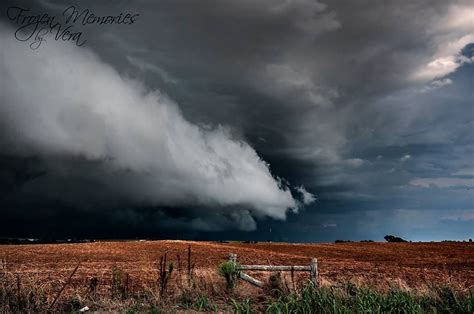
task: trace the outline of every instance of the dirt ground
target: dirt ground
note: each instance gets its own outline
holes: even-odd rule
[[[452,283],[465,288],[474,287],[474,243],[346,243],[310,244],[264,243],[248,244],[235,242],[227,243],[180,241],[157,241],[97,242],[93,243],[29,245],[0,245],[0,257],[3,261],[3,270],[24,278],[34,278],[38,283],[65,279],[79,263],[79,268],[74,277],[74,285],[87,286],[87,282],[94,277],[106,284],[111,280],[113,268],[120,269],[136,285],[156,283],[159,260],[166,252],[168,261],[173,263],[177,273],[182,277],[186,277],[187,270],[188,246],[192,247],[191,265],[195,273],[205,274],[208,280],[220,280],[217,274],[217,267],[231,253],[237,254],[239,264],[304,265],[309,265],[312,256],[318,258],[319,279],[322,284],[335,284],[350,281],[371,286],[388,287],[393,284],[416,288],[423,285]],[[308,274],[297,274],[300,279]],[[254,274],[258,277],[263,274]]]

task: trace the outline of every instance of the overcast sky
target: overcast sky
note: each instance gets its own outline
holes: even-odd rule
[[[473,1],[316,1],[312,0],[130,1],[64,1],[42,0],[34,4],[29,1],[4,1],[0,6],[0,210],[2,226],[0,236],[45,237],[146,237],[208,239],[246,239],[306,242],[373,239],[382,240],[385,234],[394,234],[414,241],[473,238],[474,234],[474,7]],[[136,16],[133,23],[93,24],[81,25],[82,18],[67,23],[67,17],[74,9],[86,16]],[[56,27],[50,32],[47,24],[36,24],[26,16],[39,15],[55,16]],[[55,40],[55,34],[69,26],[71,32],[81,32],[80,40]],[[38,32],[46,40],[33,45]],[[33,24],[16,31],[29,22]]]

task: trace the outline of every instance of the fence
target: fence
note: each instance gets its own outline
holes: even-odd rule
[[[263,287],[264,283],[242,272],[242,271],[246,270],[257,271],[292,271],[290,272],[299,271],[305,271],[310,272],[310,278],[316,288],[318,285],[318,266],[316,258],[312,258],[310,266],[284,266],[262,265],[237,265],[237,255],[235,254],[229,254],[229,261],[235,264],[237,269],[239,272],[239,278],[259,287]]]

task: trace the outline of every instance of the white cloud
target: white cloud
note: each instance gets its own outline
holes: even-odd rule
[[[434,53],[426,63],[420,65],[412,74],[411,78],[418,81],[427,81],[443,77],[453,72],[465,62],[471,62],[473,61],[460,55],[460,50],[468,44],[474,42],[474,6],[465,6],[453,5],[442,18],[438,20],[434,20],[434,24],[431,30],[436,49]]]
[[[255,222],[251,215],[285,219],[287,210],[298,207],[289,190],[273,177],[267,165],[246,142],[234,139],[225,127],[220,126],[210,130],[201,128],[186,121],[175,104],[165,96],[156,91],[148,91],[141,83],[124,77],[85,48],[50,40],[35,51],[30,50],[27,45],[14,39],[10,30],[0,29],[2,46],[0,94],[2,98],[0,105],[0,118],[2,127],[15,142],[5,143],[11,153],[38,155],[46,159],[53,157],[79,157],[97,163],[103,170],[101,175],[86,172],[79,175],[102,184],[115,191],[118,197],[141,205],[210,207],[223,212],[233,207],[233,217],[238,227],[245,230],[255,228]],[[309,201],[313,195],[308,193],[303,195]],[[234,208],[247,208],[241,213]],[[73,171],[73,163],[65,171]]]
[[[460,65],[460,63],[455,55],[447,56],[438,58],[421,67],[414,75],[414,79],[421,80],[427,81],[433,79],[439,78],[444,76],[455,71]]]
[[[316,199],[315,195],[307,191],[304,187],[305,186],[298,186],[300,187],[296,187],[296,189],[302,196],[302,200],[304,205],[308,205],[316,201]]]

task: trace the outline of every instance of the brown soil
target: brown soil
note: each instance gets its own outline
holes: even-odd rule
[[[312,256],[318,259],[320,280],[324,283],[339,283],[350,281],[380,287],[396,284],[412,287],[434,284],[454,283],[461,287],[468,288],[474,286],[474,245],[470,243],[360,243],[314,244],[264,243],[251,244],[178,241],[130,241],[126,242],[101,242],[78,244],[18,245],[0,245],[0,258],[6,260],[6,268],[9,273],[33,278],[42,282],[65,279],[79,262],[80,266],[74,278],[76,285],[85,284],[94,276],[105,282],[111,280],[112,269],[116,268],[129,275],[130,279],[136,285],[156,283],[159,259],[165,253],[183,278],[187,276],[187,249],[191,244],[192,252],[192,264],[196,272],[206,273],[211,278],[217,278],[217,266],[226,259],[229,253],[238,254],[238,263],[244,264],[309,265]],[[298,274],[300,278],[307,274]]]

